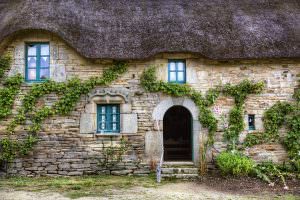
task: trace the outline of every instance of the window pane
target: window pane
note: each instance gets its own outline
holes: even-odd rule
[[[27,61],[28,59],[28,68],[36,68],[36,57],[28,57]]]
[[[248,115],[248,122],[249,130],[255,130],[255,115]]]
[[[40,67],[47,68],[49,68],[49,57],[41,57],[40,60]]]
[[[40,79],[45,79],[49,78],[49,69],[40,69]]]
[[[113,130],[117,130],[117,124],[115,123],[113,123]]]
[[[183,62],[179,62],[178,64],[177,62],[178,71],[183,71],[184,69],[184,63]]]
[[[183,80],[184,82],[184,72],[178,72],[178,81],[182,82]]]
[[[105,130],[105,123],[101,123],[101,129],[104,130]]]
[[[28,80],[36,80],[36,69],[28,69]]]
[[[117,119],[116,115],[113,115],[112,121],[115,122],[117,121]]]
[[[175,65],[174,61],[173,63],[172,61],[170,64],[170,71],[175,71],[176,70]]]
[[[41,55],[49,55],[49,45],[48,44],[45,44],[41,45]]]
[[[97,105],[98,118],[97,117],[98,123],[98,131],[103,133],[104,130],[107,133],[111,132],[116,133],[119,131],[119,123],[120,118],[119,109],[119,105]]]
[[[112,109],[112,113],[116,113],[117,111],[117,110],[116,106],[113,106]]]
[[[27,49],[28,47],[28,51],[26,52],[28,52],[28,56],[36,56],[36,49],[37,51],[36,45],[28,45]]]
[[[170,72],[170,79],[169,77],[170,81],[176,81],[176,72]]]

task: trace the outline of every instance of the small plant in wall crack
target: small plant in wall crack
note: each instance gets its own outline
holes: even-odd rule
[[[103,154],[101,159],[97,159],[99,160],[99,166],[104,167],[107,169],[109,169],[115,166],[123,160],[123,157],[126,153],[129,150],[130,146],[127,140],[123,137],[122,137],[119,145],[114,145],[112,140],[110,146],[107,147],[103,142],[102,146],[103,144],[102,150],[103,148],[102,152]]]

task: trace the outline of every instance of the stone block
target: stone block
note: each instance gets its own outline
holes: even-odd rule
[[[132,174],[133,170],[119,170],[117,171],[111,171],[111,174],[114,175],[127,175]]]
[[[138,170],[134,170],[133,174],[136,175],[145,174],[149,174],[150,172],[150,170],[148,169],[136,169]]]
[[[145,153],[146,159],[149,161],[154,160],[159,161],[161,156],[163,144],[163,139],[162,132],[158,132],[150,131],[145,133]]]
[[[86,113],[82,113],[80,119],[80,132],[81,134],[94,133],[96,132],[96,121],[95,121],[96,119],[93,114]]]
[[[66,80],[66,74],[65,65],[53,64],[55,65],[51,65],[50,70],[50,78],[55,81],[58,82],[65,82]]]
[[[83,171],[73,171],[71,172],[70,172],[66,175],[71,176],[79,176],[83,175]]]
[[[49,165],[47,166],[46,166],[45,170],[50,171],[54,171],[58,169],[57,165]]]
[[[71,164],[71,168],[77,169],[88,168],[90,167],[90,164]]]
[[[137,114],[135,113],[131,113],[133,114],[121,114],[121,133],[130,133],[134,134],[137,133],[138,129],[138,125]]]
[[[58,168],[61,169],[69,169],[70,167],[70,163],[62,163],[58,165]]]
[[[132,112],[132,105],[129,103],[125,103],[127,104],[121,104],[120,108],[121,112],[122,113],[127,114]]]

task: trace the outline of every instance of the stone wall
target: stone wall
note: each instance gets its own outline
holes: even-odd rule
[[[220,84],[230,83],[234,84],[246,79],[258,81],[262,80],[266,82],[266,88],[261,95],[250,95],[245,104],[245,123],[247,119],[247,114],[256,114],[256,131],[263,131],[262,118],[263,112],[278,101],[292,101],[292,95],[297,84],[296,74],[300,74],[300,62],[296,60],[269,60],[217,61],[208,60],[200,56],[189,54],[167,54],[163,53],[147,60],[139,60],[129,61],[129,71],[109,87],[114,88],[123,88],[127,90],[131,98],[126,104],[131,107],[129,114],[134,117],[129,120],[137,124],[136,128],[130,129],[120,135],[107,135],[84,131],[83,122],[90,123],[90,121],[83,117],[87,113],[87,107],[90,101],[88,96],[82,96],[75,109],[69,116],[63,117],[57,116],[46,120],[40,133],[40,142],[28,156],[16,160],[10,171],[11,174],[34,175],[76,175],[100,173],[109,174],[136,174],[143,175],[149,173],[150,166],[158,160],[157,152],[153,154],[153,148],[149,150],[149,145],[157,149],[161,144],[160,139],[153,115],[154,110],[158,104],[169,97],[159,93],[147,93],[139,86],[139,79],[144,69],[150,65],[158,66],[158,78],[167,81],[167,67],[168,59],[186,59],[187,71],[187,83],[203,93],[209,89]],[[101,76],[104,69],[110,66],[112,60],[91,60],[83,57],[54,34],[42,32],[28,32],[27,34],[17,35],[5,50],[13,52],[13,60],[12,67],[8,74],[10,75],[18,73],[24,74],[25,69],[24,54],[25,42],[33,41],[37,42],[46,41],[50,43],[50,61],[51,79],[58,81],[64,81],[72,77],[77,76],[81,79],[85,80],[93,76]],[[246,151],[248,155],[259,161],[270,159],[280,162],[286,159],[286,152],[280,144],[258,145]],[[105,148],[120,144],[120,137],[124,137],[129,141],[130,149],[123,157],[123,161],[109,169],[101,166],[101,160]],[[209,153],[208,160],[212,161],[215,154],[224,149],[225,145],[222,141],[222,127],[219,123],[219,129],[216,135],[216,142],[214,147]],[[215,106],[219,106],[223,113],[227,114],[233,105],[233,99],[225,97],[220,97]],[[39,105],[46,104],[50,105],[57,100],[57,95],[51,94],[40,100]],[[22,95],[32,86],[25,82],[22,87],[22,91],[15,104],[15,111],[20,105]],[[0,122],[0,135],[5,135],[5,127],[10,119]],[[200,143],[202,137],[206,132],[200,125],[197,129]],[[26,125],[25,128],[19,127],[17,133],[21,138],[26,132]],[[249,132],[247,126],[240,139],[242,140]],[[159,122],[161,134],[163,130],[162,122]],[[193,161],[198,165],[198,158]],[[127,125],[128,121],[124,120],[123,124]],[[282,129],[282,135],[286,132]]]

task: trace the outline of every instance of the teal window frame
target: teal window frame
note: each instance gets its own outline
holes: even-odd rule
[[[251,130],[256,130],[255,125],[255,115],[253,114],[249,114],[248,117],[248,129]]]
[[[185,84],[186,82],[186,61],[183,59],[169,59],[168,62],[168,82],[172,83]],[[170,78],[170,74],[171,72],[175,72],[176,76],[176,80],[175,81],[171,81]],[[178,73],[181,72],[183,73],[184,80],[178,80]],[[178,63],[183,63],[183,70],[178,70]],[[175,70],[171,70],[171,66],[170,68],[171,63],[175,63]]]
[[[117,134],[120,133],[120,105],[118,104],[97,104],[97,133],[113,133]],[[116,107],[116,111],[114,114],[113,111],[113,107]],[[114,129],[113,130],[113,125],[116,124],[116,128]],[[113,119],[114,117],[115,114],[115,120]],[[103,109],[104,107],[104,111],[103,113]],[[103,127],[102,125],[104,125],[104,129]],[[104,117],[104,121],[103,119]]]
[[[43,82],[49,79],[50,77],[50,46],[49,42],[29,42],[25,43],[25,50],[26,48],[25,55],[25,81],[28,82]],[[36,68],[35,66],[36,72],[36,79],[32,80],[33,79],[29,79],[28,74],[30,67],[29,69],[28,62],[28,58],[30,57],[36,57]],[[30,45],[35,45],[36,47],[36,56],[28,55],[28,49]],[[41,45],[47,45],[49,46],[49,50],[48,55],[41,55]],[[44,79],[41,79],[40,76],[41,69],[48,69],[48,78]],[[48,67],[41,67],[41,57],[48,57]],[[30,68],[33,69],[35,68]]]

